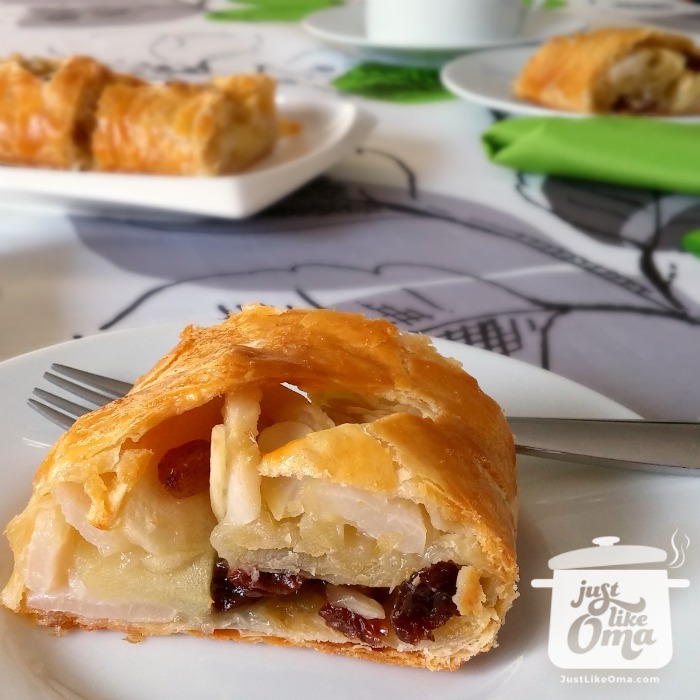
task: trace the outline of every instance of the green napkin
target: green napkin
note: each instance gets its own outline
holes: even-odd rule
[[[519,170],[614,183],[681,193],[700,194],[700,124],[671,122],[631,117],[561,118],[544,118],[534,117],[504,120],[496,123],[482,135],[482,142],[489,158],[495,163]]]

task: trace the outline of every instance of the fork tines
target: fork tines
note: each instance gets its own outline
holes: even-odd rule
[[[43,416],[62,428],[69,428],[78,417],[123,395],[131,389],[131,384],[112,378],[60,364],[56,363],[51,365],[52,372],[45,372],[43,378],[69,393],[86,401],[89,405],[80,404],[38,387],[32,392],[40,401],[32,398],[28,400],[29,405]]]
[[[58,363],[54,363],[50,366],[53,371],[75,379],[85,385],[103,391],[105,395],[110,396],[111,399],[118,398],[124,395],[131,389],[133,385],[129,383],[109,377],[82,370]],[[79,386],[73,382],[67,382],[69,380],[58,378],[72,386]],[[48,380],[48,376],[56,377],[48,372],[44,375]]]

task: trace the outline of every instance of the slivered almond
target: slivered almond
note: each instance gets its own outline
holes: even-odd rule
[[[326,593],[328,601],[332,606],[344,608],[366,619],[385,619],[386,613],[382,605],[370,597],[348,586],[339,586],[331,584],[327,584],[326,589]]]

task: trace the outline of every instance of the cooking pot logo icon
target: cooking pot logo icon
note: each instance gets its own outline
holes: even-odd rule
[[[619,537],[597,537],[592,542],[597,546],[565,552],[550,559],[548,565],[553,571],[553,579],[534,579],[531,583],[534,588],[553,588],[548,649],[550,660],[558,667],[568,669],[656,669],[665,666],[672,657],[671,622],[668,589],[689,587],[688,579],[669,579],[665,569],[618,568],[666,561],[667,553],[662,549],[646,546],[618,545]]]

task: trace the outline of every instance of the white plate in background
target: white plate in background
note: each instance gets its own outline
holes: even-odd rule
[[[561,678],[589,676],[658,677],[658,682],[642,681],[624,689],[636,700],[687,700],[697,689],[696,648],[700,615],[700,561],[697,504],[700,500],[700,479],[569,465],[546,460],[522,459],[520,473],[519,561],[521,569],[520,598],[516,601],[499,636],[499,647],[466,663],[459,672],[429,672],[325,655],[312,651],[178,636],[148,639],[138,644],[128,644],[120,633],[71,631],[60,638],[0,608],[0,696],[14,700],[149,700],[159,698],[171,700],[322,700],[351,700],[380,697],[408,700],[447,700],[554,697],[560,700],[598,700],[623,691],[620,685],[567,682]],[[590,545],[592,537],[615,535],[625,544],[656,546],[669,550],[671,536],[677,527],[692,540],[687,562],[675,575],[690,579],[690,589],[670,590],[674,655],[668,667],[647,672],[567,671],[554,667],[547,654],[551,591],[531,588],[531,579],[551,577],[546,561],[555,554]],[[104,333],[44,349],[0,363],[0,521],[3,525],[26,505],[36,467],[61,431],[26,406],[26,399],[52,362],[62,362],[128,380],[136,378],[177,342],[179,328],[172,325]],[[440,340],[437,349],[462,361],[466,369],[512,414],[624,418],[635,415],[613,401],[557,375],[494,353]],[[10,550],[3,537],[0,541],[0,586],[4,585],[12,567]]]
[[[438,45],[418,48],[409,44],[374,42],[367,37],[364,24],[363,5],[357,3],[321,10],[306,17],[302,23],[306,30],[318,38],[330,43],[347,49],[360,50],[365,57],[391,63],[403,63],[416,66],[429,65],[442,65],[446,61],[460,53],[485,48],[542,42],[555,35],[568,33],[579,30],[585,26],[584,20],[570,16],[560,11],[535,11],[527,18],[521,35],[509,39],[485,40],[481,42],[458,45]]]
[[[71,209],[110,210],[121,207],[159,211],[170,215],[177,214],[218,217],[235,219],[250,216],[270,205],[325,171],[342,159],[351,155],[369,134],[376,119],[352,103],[321,92],[299,88],[285,88],[278,91],[277,105],[280,116],[301,123],[301,132],[295,135],[281,138],[271,154],[247,170],[237,175],[208,177],[172,176],[64,171],[47,169],[0,166],[0,197],[10,201],[19,196],[23,202],[56,205],[64,204]]]
[[[700,5],[686,0],[567,0],[568,6],[576,10],[581,10],[592,16],[599,15],[603,13],[630,20],[643,19],[665,18],[696,15],[700,12]]]
[[[513,83],[537,48],[529,47],[512,47],[469,54],[458,58],[445,65],[441,72],[441,80],[446,89],[462,99],[493,110],[519,116],[555,116],[573,118],[583,118],[591,115],[553,109],[519,99],[513,93]],[[644,116],[639,118],[651,118],[677,122],[700,122],[700,115],[673,117],[658,117]]]

